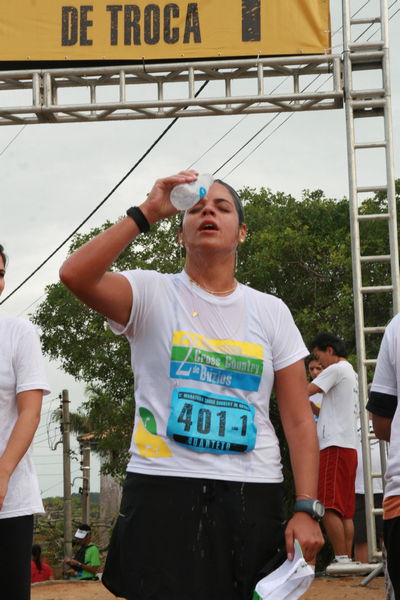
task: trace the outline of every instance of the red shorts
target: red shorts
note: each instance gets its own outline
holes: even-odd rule
[[[318,498],[324,505],[326,509],[336,510],[342,517],[348,519],[353,518],[355,510],[355,480],[357,465],[357,451],[353,449],[334,446],[330,446],[320,452],[319,480],[318,485]]]

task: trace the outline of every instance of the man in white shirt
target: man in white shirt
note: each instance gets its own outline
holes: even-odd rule
[[[386,328],[381,344],[367,408],[372,414],[372,418],[375,435],[380,439],[390,442],[386,474],[385,475],[386,484],[383,504],[384,542],[387,554],[387,566],[396,600],[400,600],[400,546],[399,542],[400,536],[400,412],[398,408],[398,397],[400,386],[400,314],[397,314]]]
[[[350,561],[354,533],[353,518],[355,507],[355,480],[357,464],[356,435],[356,422],[358,411],[358,386],[357,375],[347,359],[347,354],[343,341],[336,335],[329,333],[321,333],[311,342],[311,352],[321,364],[324,370],[308,385],[309,396],[322,392],[323,398],[317,426],[320,449],[320,463],[318,493],[318,499],[325,505],[325,514],[323,521],[328,536],[333,546],[336,562],[345,563]]]

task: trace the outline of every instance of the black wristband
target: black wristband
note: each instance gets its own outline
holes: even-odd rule
[[[141,233],[147,233],[150,229],[150,225],[147,219],[139,207],[133,206],[126,211],[126,214],[131,217],[138,227]]]

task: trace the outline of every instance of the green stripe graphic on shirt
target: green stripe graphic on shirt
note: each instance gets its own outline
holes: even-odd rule
[[[195,364],[199,364],[233,371],[241,373],[248,373],[254,375],[258,375],[262,374],[263,364],[261,360],[254,358],[231,355],[226,355],[215,352],[210,352],[195,348],[191,349],[189,353],[187,347],[172,346],[172,361],[186,361]]]
[[[208,339],[201,335],[180,331],[174,331],[173,342],[171,353],[170,376],[179,379],[185,379],[220,385],[225,387],[253,391],[258,391],[263,370],[263,349],[261,345],[233,340]]]

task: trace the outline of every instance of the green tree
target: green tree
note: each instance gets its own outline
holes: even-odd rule
[[[133,421],[133,378],[130,362],[129,345],[123,336],[115,336],[111,331],[104,317],[87,308],[70,293],[60,282],[46,287],[46,298],[33,316],[33,320],[42,330],[41,338],[43,351],[50,359],[57,360],[63,369],[78,380],[88,384],[87,398],[81,406],[76,420],[77,430],[83,433],[90,427],[98,441],[97,450],[105,459],[104,471],[116,476],[122,476],[127,462],[127,454]],[[173,272],[180,268],[181,259],[176,237],[177,220],[173,219],[154,226],[152,235],[142,237],[123,252],[113,266],[113,270],[119,271],[135,267],[146,269],[159,269],[165,272]],[[70,248],[71,253],[92,237],[113,224],[107,221],[101,228],[96,228],[86,235],[76,235]]]
[[[248,236],[239,253],[237,275],[239,280],[259,290],[279,296],[288,304],[307,344],[318,331],[325,329],[338,333],[345,339],[353,359],[355,354],[351,253],[348,200],[327,199],[321,190],[305,190],[300,201],[281,192],[273,193],[268,189],[257,190],[246,188],[240,191],[245,203]],[[66,372],[90,386],[90,392],[80,411],[87,417],[99,444],[98,451],[106,457],[105,470],[115,475],[123,474],[133,418],[133,378],[130,365],[129,347],[125,339],[113,334],[102,316],[86,308],[61,283],[48,286],[45,299],[33,316],[33,321],[41,328],[43,350],[50,358],[58,361]],[[141,236],[124,251],[111,268],[117,271],[132,268],[154,269],[164,272],[175,272],[183,268],[177,238],[177,218],[155,225],[150,235]],[[362,254],[384,254],[387,250],[387,222],[364,222],[362,233]],[[378,294],[365,300],[366,324],[385,324],[391,316],[391,308],[386,295]],[[362,280],[366,284],[386,284],[389,279],[388,265],[365,263]],[[386,199],[381,193],[363,203],[361,212],[375,214],[386,211]],[[70,252],[112,224],[108,222],[102,228],[74,237]],[[273,419],[279,427],[276,414]]]

